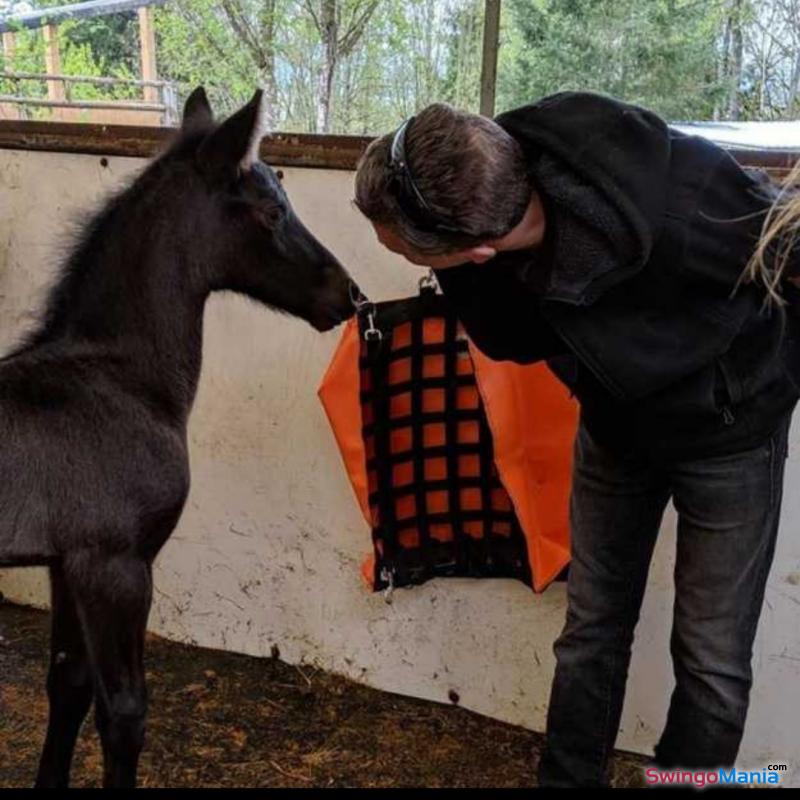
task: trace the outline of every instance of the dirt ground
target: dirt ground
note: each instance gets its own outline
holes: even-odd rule
[[[151,700],[147,736],[139,773],[140,785],[151,787],[532,787],[543,736],[459,708],[384,693],[310,667],[292,667],[276,659],[257,658],[176,644],[151,635],[147,652],[147,674]],[[33,779],[46,724],[47,702],[44,688],[49,618],[45,613],[0,602],[0,788],[29,786]],[[97,786],[101,772],[99,745],[91,718],[85,725],[77,747],[72,773],[74,786]],[[615,761],[615,786],[640,786],[642,757],[618,752]]]

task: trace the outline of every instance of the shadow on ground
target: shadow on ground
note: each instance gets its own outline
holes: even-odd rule
[[[276,659],[264,659],[182,645],[151,636],[147,652],[147,674],[150,693],[148,732],[140,769],[140,786],[158,787],[534,787],[535,766],[542,744],[542,735],[457,708],[381,692],[310,667],[292,667]],[[0,771],[0,788],[31,785],[45,729],[48,705],[44,689],[49,619],[48,613],[0,603]],[[72,775],[74,786],[97,786],[101,772],[99,745],[91,719],[85,724],[76,752]],[[616,786],[640,785],[642,757],[618,752],[615,763]]]

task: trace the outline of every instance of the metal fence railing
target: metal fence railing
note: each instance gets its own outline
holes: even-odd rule
[[[20,119],[32,119],[31,109],[40,108],[85,110],[89,112],[97,110],[135,112],[160,115],[160,125],[174,125],[178,118],[177,86],[171,82],[158,80],[141,80],[101,77],[0,71],[0,86],[9,85],[11,93],[0,93],[0,104],[16,109]],[[74,89],[80,86],[91,86],[135,90],[143,96],[141,100],[130,97],[100,97],[87,99],[74,96]],[[50,84],[60,87],[60,91],[56,93],[46,91],[41,95],[19,91],[22,85],[31,83]]]

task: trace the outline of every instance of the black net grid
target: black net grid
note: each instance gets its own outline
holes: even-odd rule
[[[378,304],[371,321],[366,313],[360,313],[361,347],[360,365],[362,414],[375,554],[374,589],[417,584],[434,577],[455,576],[484,577],[512,577],[532,585],[525,538],[508,494],[501,482],[494,461],[492,436],[478,389],[467,340],[441,296],[425,288],[418,297]]]

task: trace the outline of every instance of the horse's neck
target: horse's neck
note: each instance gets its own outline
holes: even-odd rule
[[[162,399],[166,411],[183,419],[187,417],[194,399],[200,373],[202,356],[203,312],[205,296],[176,292],[160,301],[157,297],[142,303],[141,324],[133,331],[129,330],[117,345],[146,390]]]
[[[59,297],[59,289],[54,293],[55,313],[51,312],[51,330],[43,329],[41,340],[89,342],[123,365],[126,385],[134,392],[139,391],[164,406],[164,411],[179,419],[187,416],[194,398],[201,366],[203,309],[208,289],[192,284],[193,272],[181,261],[186,250],[170,242],[145,241],[128,248],[112,246],[95,253],[87,253],[85,262],[74,264],[72,282]]]

